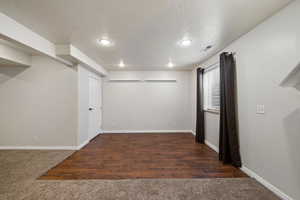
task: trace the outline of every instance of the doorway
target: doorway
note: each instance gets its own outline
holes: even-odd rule
[[[95,75],[90,74],[92,75],[89,75],[89,109],[88,107],[89,113],[89,126],[88,130],[89,138],[90,140],[97,136],[101,131],[102,121],[102,95],[101,78]]]

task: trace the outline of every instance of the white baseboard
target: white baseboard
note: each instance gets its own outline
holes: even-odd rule
[[[205,140],[205,144],[218,153],[219,153],[219,148],[211,143],[209,141]]]
[[[106,133],[193,133],[193,131],[189,130],[111,130],[107,131],[109,130],[105,130],[103,131],[104,135]]]
[[[98,131],[99,134],[102,134],[103,132],[102,128],[101,130],[100,128]]]
[[[244,166],[243,165],[240,169],[249,176],[255,179],[260,183],[270,190],[279,197],[284,200],[292,200],[294,199],[290,197],[279,189],[273,185],[257,174],[255,172]],[[219,148],[211,143],[209,141],[205,140],[205,144],[211,148],[218,153],[219,153]]]
[[[79,148],[76,146],[0,146],[0,150],[76,150]]]
[[[77,146],[76,150],[79,150],[85,146],[91,141],[89,140],[87,140],[85,141],[81,144],[78,146]]]
[[[270,190],[279,197],[283,200],[294,200],[294,199],[290,197],[279,189],[263,178],[257,174],[255,172],[244,166],[243,167],[242,165],[241,170],[249,176],[255,179],[260,183]]]
[[[0,146],[0,150],[79,150],[83,147],[89,143],[89,140],[87,140],[81,144],[77,146]]]

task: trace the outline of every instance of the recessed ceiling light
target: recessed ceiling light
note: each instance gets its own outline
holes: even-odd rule
[[[192,41],[189,39],[186,38],[182,40],[177,43],[182,47],[187,47],[191,45]]]
[[[120,68],[124,68],[125,66],[124,62],[122,61],[120,61],[119,66]]]
[[[169,60],[168,66],[169,68],[173,68],[174,66],[174,64],[170,61]]]
[[[98,39],[97,41],[99,45],[106,47],[108,47],[112,45],[112,42],[108,39],[104,38],[102,39]]]

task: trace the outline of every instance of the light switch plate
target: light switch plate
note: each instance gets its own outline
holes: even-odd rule
[[[265,114],[265,106],[263,105],[257,105],[256,112],[258,114]]]

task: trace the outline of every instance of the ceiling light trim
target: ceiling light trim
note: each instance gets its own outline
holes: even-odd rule
[[[184,48],[188,47],[192,45],[192,40],[188,38],[183,38],[185,39],[180,40],[178,43],[179,46]]]
[[[99,38],[101,39],[97,39],[97,42],[100,46],[105,47],[109,47],[113,46],[113,43],[110,39],[106,38]]]
[[[121,68],[124,68],[125,66],[124,62],[122,61],[124,60],[121,60],[118,66]]]

